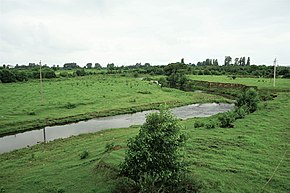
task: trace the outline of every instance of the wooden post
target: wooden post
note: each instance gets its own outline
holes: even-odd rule
[[[42,74],[41,63],[41,59],[39,63],[40,67],[40,88],[41,102],[43,105],[43,89],[42,78]]]
[[[276,59],[275,57],[274,64],[274,74],[273,85],[275,88],[276,75]]]

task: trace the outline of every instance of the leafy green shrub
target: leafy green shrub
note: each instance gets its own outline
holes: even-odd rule
[[[71,109],[76,108],[76,104],[75,104],[68,102],[64,107],[68,109]]]
[[[68,77],[69,75],[67,71],[62,71],[61,73],[60,71],[60,76],[63,77]]]
[[[111,192],[116,193],[136,193],[140,191],[140,189],[138,185],[135,181],[130,178],[126,177],[120,177],[122,178],[118,178],[115,184],[116,184],[114,190]]]
[[[167,110],[161,110],[160,113],[151,113],[146,117],[146,121],[142,126],[138,135],[128,140],[128,149],[125,156],[125,160],[121,165],[121,174],[122,174],[134,180],[135,182],[142,183],[144,176],[151,179],[157,179],[157,181],[165,187],[172,186],[177,186],[180,181],[180,174],[185,171],[185,165],[182,161],[181,148],[184,144],[185,140],[185,136],[180,131],[180,127],[176,118]]]
[[[140,75],[138,73],[134,73],[133,76],[135,78],[136,78]]]
[[[47,70],[43,71],[43,77],[46,78],[51,79],[52,78],[56,78],[56,75],[54,71],[52,70]]]
[[[85,76],[86,74],[85,70],[83,69],[79,69],[75,72],[77,76]]]
[[[246,106],[248,109],[250,113],[251,113],[257,110],[258,103],[259,101],[259,97],[257,91],[253,88],[249,88],[251,89],[246,90],[243,94],[239,96],[237,100],[236,105],[238,107]]]
[[[233,123],[235,119],[235,114],[231,111],[229,112],[223,113],[222,115],[218,117],[218,118],[220,122],[220,126],[223,128],[232,128],[233,126],[232,122]]]
[[[113,143],[107,143],[105,147],[105,151],[103,152],[107,153],[112,151],[115,146],[115,144]]]
[[[89,154],[90,153],[86,150],[84,151],[83,152],[79,154],[80,158],[81,159],[85,159]]]
[[[196,121],[194,124],[194,126],[195,128],[204,127],[204,123],[199,121]]]
[[[0,80],[3,84],[4,83],[16,82],[16,77],[14,73],[9,70],[5,69],[1,70],[0,71]]]
[[[137,93],[144,94],[153,94],[149,91],[137,91]]]
[[[247,107],[246,106],[242,106],[240,107],[235,109],[234,114],[235,112],[235,119],[242,119],[247,115],[249,111]]]
[[[0,188],[0,193],[5,193],[6,192],[4,187],[2,185]]]
[[[208,122],[210,123],[205,124],[205,128],[207,129],[211,129],[215,128],[216,124],[217,123],[212,122]]]
[[[36,112],[34,111],[30,111],[26,114],[31,115],[36,115]]]
[[[27,81],[28,80],[28,76],[26,72],[22,71],[15,71],[15,74],[17,81],[22,81],[20,82],[24,81]]]

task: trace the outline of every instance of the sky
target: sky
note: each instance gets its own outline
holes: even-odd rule
[[[279,65],[290,65],[290,0],[0,0],[0,64],[26,65],[30,62],[38,63],[41,59],[43,64],[62,66],[64,63],[75,62],[82,67],[88,63],[99,63],[104,66],[111,62],[118,66],[125,65],[134,65],[139,62],[143,64],[148,62],[152,65],[166,65],[172,62],[176,62],[184,58],[185,63],[196,63],[207,58],[218,59],[220,65],[223,64],[225,56],[230,56],[234,58],[243,56],[252,58],[250,63],[260,65],[271,65],[276,56]]]

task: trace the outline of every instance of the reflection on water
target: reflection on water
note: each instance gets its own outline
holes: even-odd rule
[[[108,117],[98,118],[65,125],[58,126],[46,127],[42,129],[29,131],[13,135],[7,136],[0,138],[0,153],[8,152],[17,149],[37,144],[37,143],[51,141],[60,138],[66,138],[74,135],[78,135],[84,133],[89,133],[111,128],[123,128],[128,127],[134,125],[140,125],[144,123],[146,115],[154,111],[145,111],[132,114],[127,114]],[[228,111],[235,106],[232,104],[226,104],[209,103],[205,104],[195,104],[174,108],[170,110],[179,118],[186,119],[196,117],[207,117],[215,114],[224,112]]]

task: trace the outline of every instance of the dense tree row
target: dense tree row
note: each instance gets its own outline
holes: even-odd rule
[[[181,62],[168,64],[167,66],[151,66],[148,62],[143,65],[140,62],[130,66],[117,66],[113,63],[109,63],[105,69],[98,63],[94,63],[94,70],[89,70],[93,68],[93,64],[89,63],[83,68],[79,67],[76,63],[66,63],[63,67],[55,66],[51,67],[45,66],[42,67],[42,77],[47,79],[59,77],[67,77],[82,76],[99,73],[100,74],[134,74],[138,77],[138,74],[163,75],[173,75],[168,77],[172,83],[172,84],[179,84],[178,82],[182,82],[183,78],[180,74],[212,75],[228,75],[237,76],[260,77],[266,77],[270,78],[273,77],[273,66],[267,66],[263,65],[259,66],[255,65],[250,65],[250,60],[249,56],[246,63],[246,57],[236,58],[233,65],[231,61],[231,57],[227,56],[225,59],[227,65],[219,66],[217,59],[206,59],[205,61],[197,63],[197,65],[189,64],[185,64],[183,59]],[[13,68],[7,68],[7,66],[0,67],[0,81],[4,83],[20,81],[25,81],[29,79],[39,79],[39,74],[40,66],[33,63],[31,63],[27,66],[21,66],[17,65]],[[290,67],[277,66],[277,77],[290,78]],[[176,83],[173,82],[179,79]],[[56,73],[57,70],[60,73]]]

